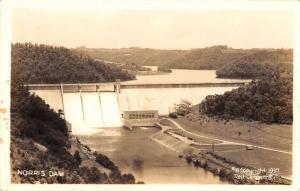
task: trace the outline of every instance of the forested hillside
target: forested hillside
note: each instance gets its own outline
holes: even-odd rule
[[[210,115],[217,115],[226,118],[235,118],[260,121],[268,123],[281,123],[292,124],[293,118],[292,101],[293,87],[292,50],[274,50],[272,51],[262,51],[242,58],[229,65],[225,66],[219,70],[217,72],[218,77],[235,78],[253,78],[254,80],[249,84],[243,87],[227,92],[223,95],[212,95],[207,97],[200,105],[200,111]]]
[[[252,76],[252,71],[254,67],[258,70],[263,67],[261,64],[266,63],[272,63],[291,62],[291,50],[279,49],[236,49],[225,46],[213,46],[211,47],[201,48],[186,50],[168,50],[144,48],[133,47],[131,48],[111,49],[98,48],[84,48],[84,47],[73,49],[75,52],[88,55],[93,58],[105,61],[127,64],[132,64],[146,66],[150,65],[161,66],[172,69],[209,69],[218,70],[218,77],[231,77],[246,76],[242,78],[247,78],[248,76]],[[232,70],[234,69],[243,68],[244,74]],[[249,63],[253,65],[248,65]]]
[[[134,76],[125,71],[101,62],[95,60],[85,55],[74,54],[71,50],[61,47],[56,47],[44,45],[39,45],[28,43],[18,43],[13,45],[12,46],[12,75],[17,76],[25,83],[77,83],[100,82],[115,81],[116,79],[127,80],[134,79]]]
[[[252,54],[245,56],[233,61],[232,63],[225,65],[216,71],[217,76],[220,78],[259,78],[263,77],[267,75],[274,75],[275,72],[279,72],[281,73],[285,71],[287,72],[292,70],[292,60],[293,56],[292,54],[292,50],[282,49],[276,49],[272,50],[264,50],[258,51]]]
[[[170,61],[166,64],[167,67],[177,69],[205,69],[203,70],[210,69],[217,69],[234,61],[235,60],[240,59],[240,58],[253,52],[253,50],[249,50],[235,49],[229,48],[226,46],[215,46],[211,47],[198,49],[192,49],[182,56],[174,60]]]
[[[167,63],[171,60],[173,60],[181,56],[187,52],[186,50],[164,50],[158,49],[142,48],[136,47],[116,49],[94,48],[84,48],[80,48],[74,49],[75,52],[88,55],[93,58],[96,59],[113,62],[120,63],[125,63],[129,64],[133,63],[139,65],[147,66],[151,66],[153,65],[158,66],[163,65]]]

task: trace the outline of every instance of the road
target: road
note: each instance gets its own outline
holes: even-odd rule
[[[171,119],[167,118],[162,118],[171,122],[179,129],[185,132],[186,133],[199,137],[205,138],[218,141],[219,141],[223,142],[219,144],[223,144],[238,145],[245,145],[247,144],[235,141],[229,141],[222,139],[218,139],[207,136],[199,135],[199,134],[188,131],[185,129],[179,124],[175,121]],[[283,150],[277,149],[255,145],[251,144],[253,147],[261,149],[270,151],[277,152],[285,154],[292,155],[292,152],[285,151]]]

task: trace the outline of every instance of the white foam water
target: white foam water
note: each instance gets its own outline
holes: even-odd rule
[[[104,120],[104,126],[102,127],[120,127],[121,125],[120,113],[118,100],[117,96],[115,92],[100,92],[99,94],[101,102],[103,118]]]
[[[92,128],[105,126],[104,125],[104,122],[103,117],[102,108],[100,104],[99,96],[97,92],[94,92],[90,93],[81,93],[83,105],[84,119],[86,125]]]
[[[85,126],[84,115],[82,105],[82,101],[79,93],[64,93],[63,95],[64,103],[64,107],[65,119],[72,125],[72,129],[76,128],[83,127]]]
[[[112,92],[87,92],[81,93],[64,93],[63,96],[64,100],[65,116],[67,121],[71,123],[73,130],[87,130],[91,128],[116,127],[120,127],[121,125],[119,106],[117,98],[116,93]]]

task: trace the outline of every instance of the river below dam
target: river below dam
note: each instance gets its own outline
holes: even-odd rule
[[[106,155],[121,169],[123,173],[132,173],[138,181],[142,181],[148,184],[227,184],[227,182],[221,181],[218,176],[214,176],[212,173],[200,168],[196,168],[189,164],[183,159],[179,158],[175,152],[150,139],[150,136],[161,131],[156,128],[135,128],[132,132],[124,128],[110,128],[88,136],[78,136],[81,142],[88,145],[91,149]]]

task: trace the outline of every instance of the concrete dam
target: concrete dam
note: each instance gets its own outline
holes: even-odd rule
[[[99,128],[118,127],[122,126],[121,116],[124,111],[134,111],[157,110],[159,114],[167,114],[171,111],[174,104],[180,102],[181,99],[186,99],[190,101],[194,104],[198,104],[208,95],[220,94],[238,87],[244,85],[246,82],[234,83],[208,83],[176,84],[129,84],[117,82],[114,83],[80,84],[31,84],[27,85],[30,92],[40,96],[50,107],[56,111],[62,111],[67,122],[71,124],[73,130],[89,128]]]

